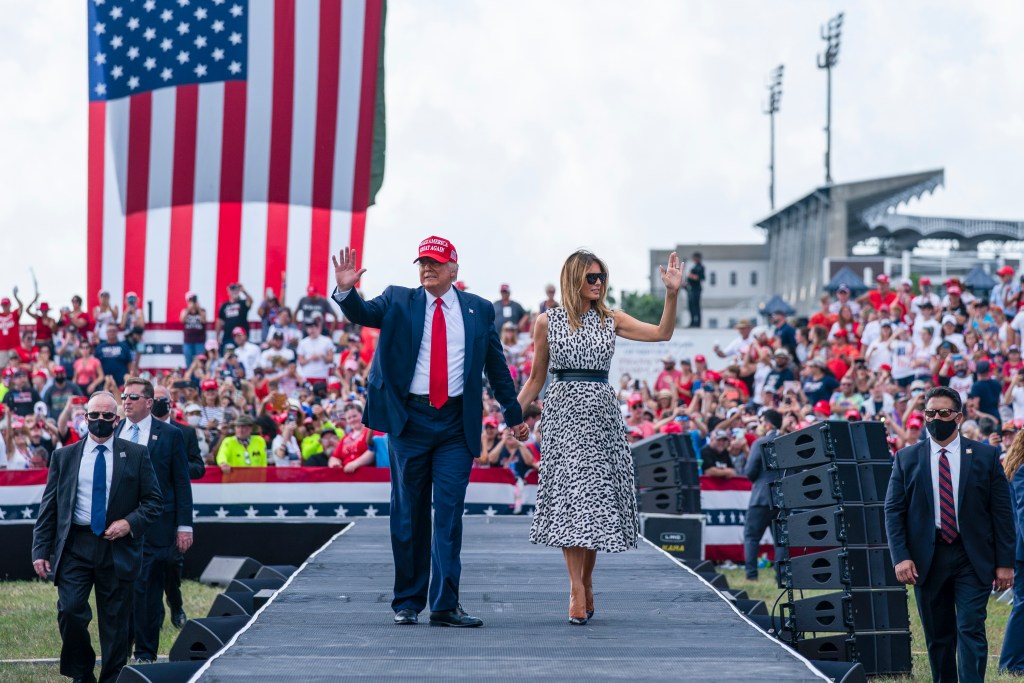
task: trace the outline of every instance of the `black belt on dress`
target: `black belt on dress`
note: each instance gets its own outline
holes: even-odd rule
[[[555,381],[571,381],[594,382],[600,382],[607,383],[609,378],[608,371],[584,369],[557,369],[552,371]]]
[[[432,405],[428,395],[413,394],[411,392],[408,396],[408,400],[414,402],[428,405]],[[461,403],[463,398],[462,394],[457,396],[449,396],[443,407],[446,406],[453,405],[456,403]]]

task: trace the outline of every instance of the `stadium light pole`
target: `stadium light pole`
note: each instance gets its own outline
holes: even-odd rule
[[[769,191],[770,207],[773,212],[775,208],[775,135],[774,117],[779,111],[782,93],[782,82],[784,65],[780,65],[771,71],[768,84],[769,96],[763,112],[770,117],[770,159],[769,163],[770,179]]]
[[[827,25],[821,28],[821,38],[827,43],[824,53],[818,55],[817,62],[818,69],[825,69],[827,74],[827,104],[825,132],[826,136],[825,167],[825,184],[832,184],[831,169],[831,77],[832,69],[837,65],[842,25],[844,13],[840,12],[828,21]]]

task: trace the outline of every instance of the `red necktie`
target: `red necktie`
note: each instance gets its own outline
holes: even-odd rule
[[[940,506],[940,534],[945,543],[952,543],[958,536],[955,507],[950,465],[947,456],[947,450],[943,448],[940,452],[939,459],[939,484]]]
[[[435,302],[435,309],[432,321],[432,331],[430,357],[429,400],[431,405],[439,410],[448,400],[448,369],[446,324],[443,312],[443,302],[439,297]]]

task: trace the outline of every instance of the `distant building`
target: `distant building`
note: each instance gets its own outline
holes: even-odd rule
[[[651,250],[650,255],[650,272],[651,294],[660,297],[665,296],[665,290],[659,274],[659,267],[667,262],[669,254],[674,250],[684,262],[684,270],[689,268],[691,255],[696,251],[702,254],[706,278],[702,292],[702,309],[703,327],[711,329],[729,329],[740,319],[757,319],[757,305],[766,299],[766,285],[768,273],[768,249],[766,244],[680,244],[671,250]],[[680,301],[677,323],[681,326],[689,323],[685,295]]]

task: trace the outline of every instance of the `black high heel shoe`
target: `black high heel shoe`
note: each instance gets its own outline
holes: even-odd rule
[[[586,625],[588,621],[588,618],[569,617],[569,623],[572,625]]]
[[[592,609],[586,611],[587,617],[588,620],[593,618],[595,612],[596,611]]]

